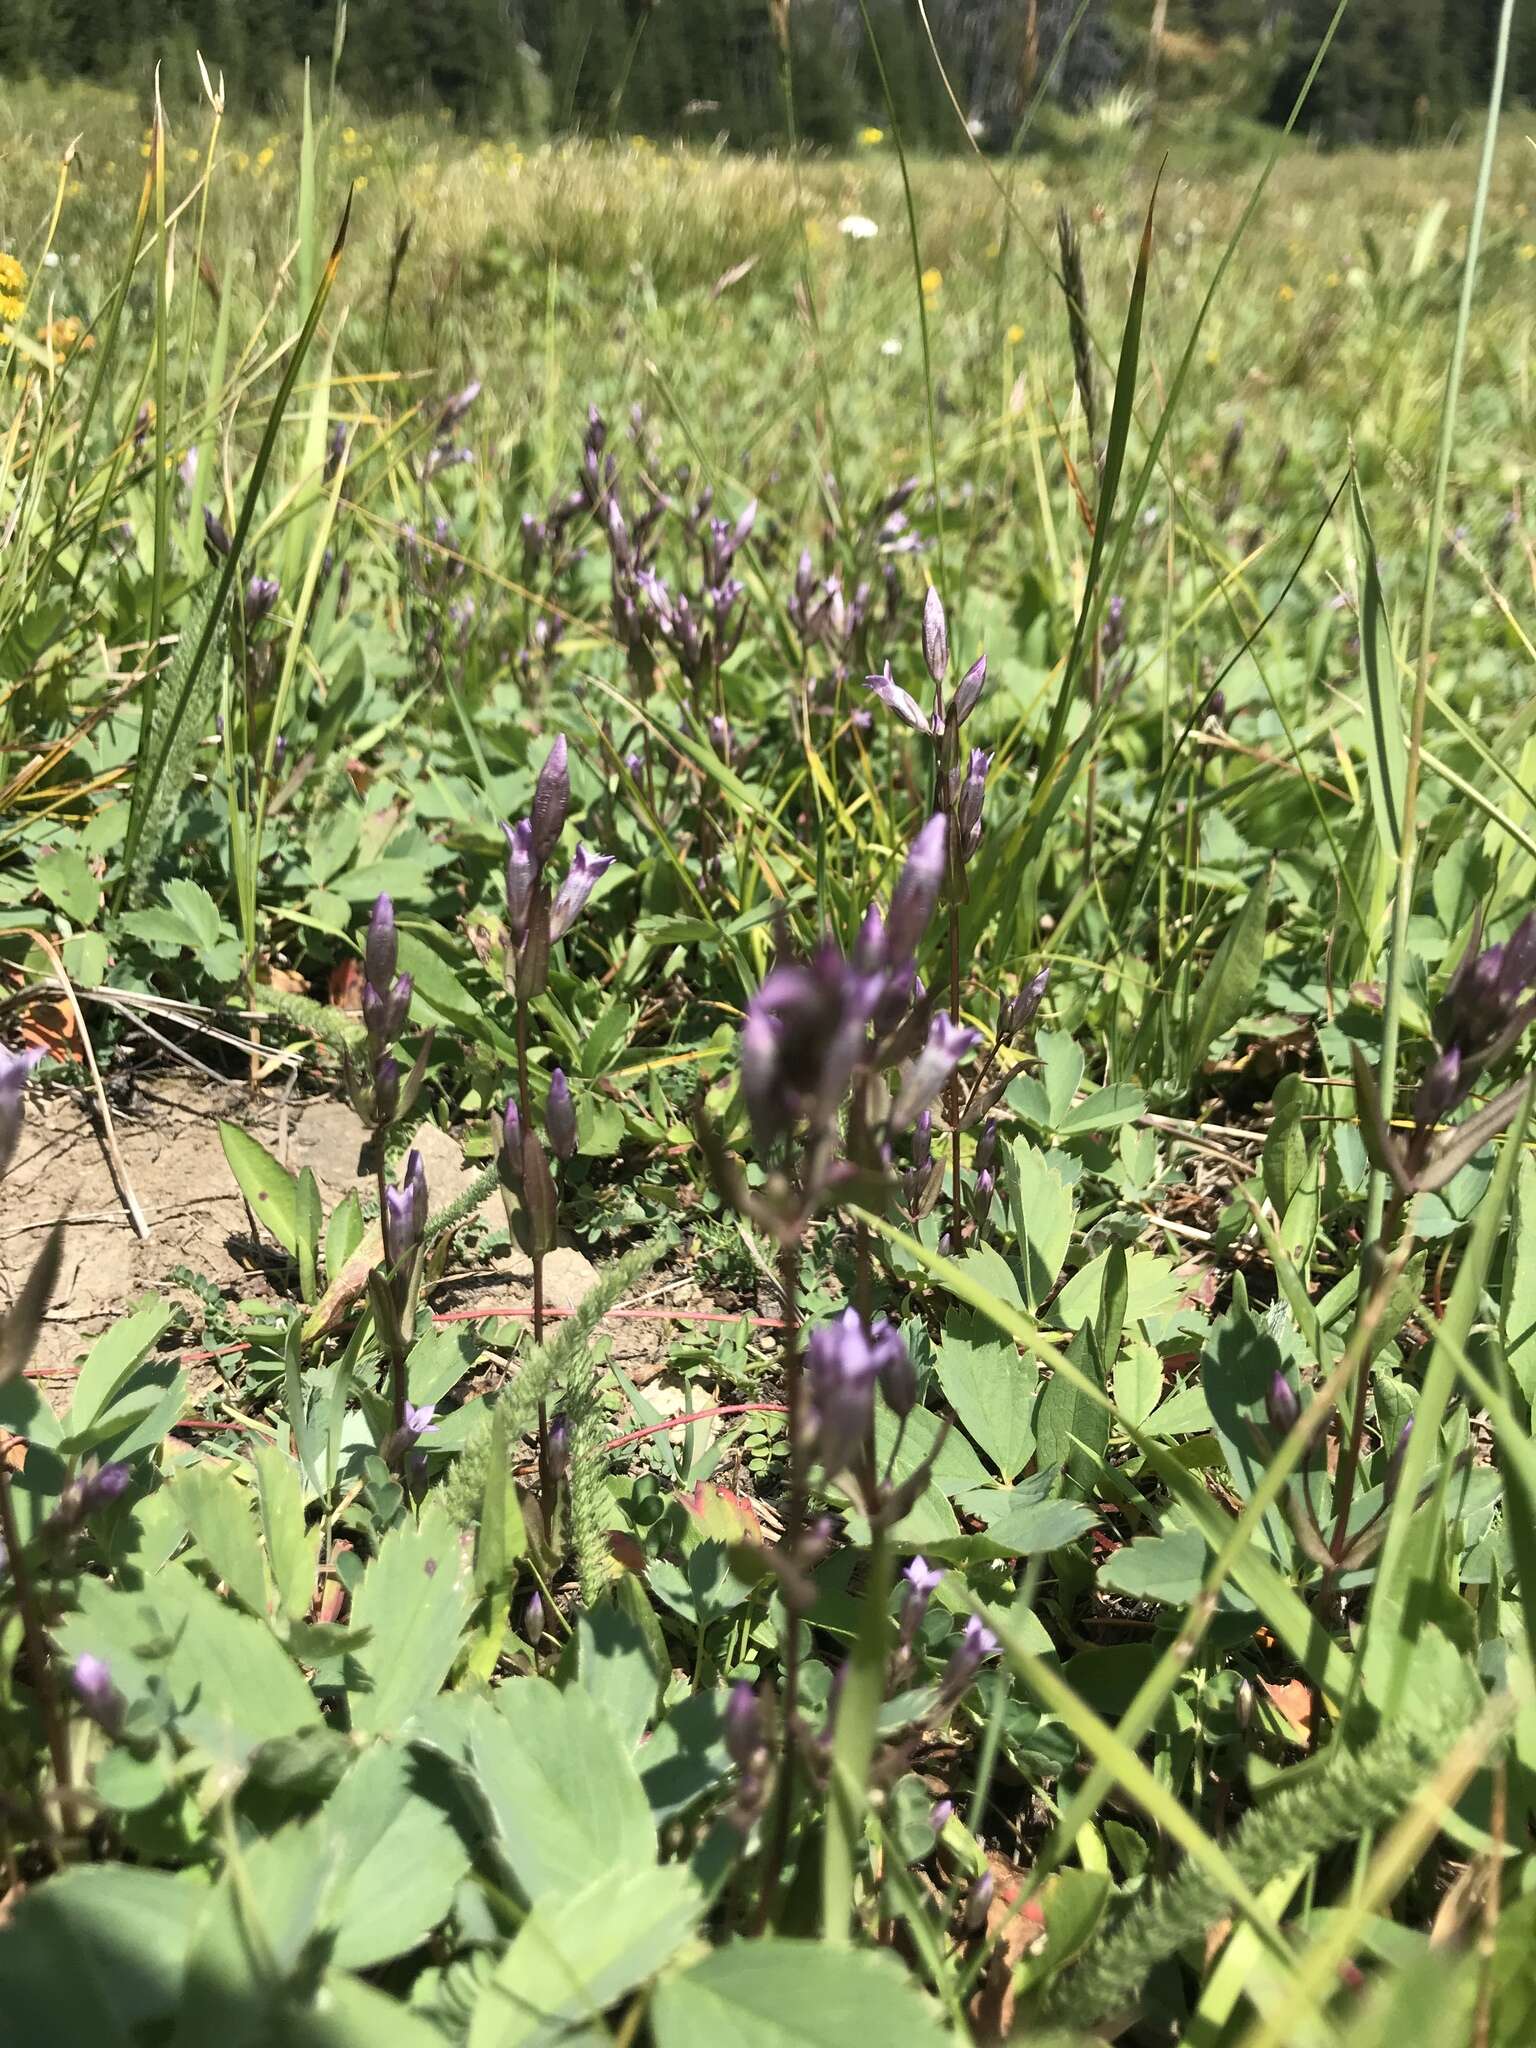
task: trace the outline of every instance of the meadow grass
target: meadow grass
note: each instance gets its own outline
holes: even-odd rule
[[[80,1866],[36,1884],[21,1997],[41,2040],[87,2023],[46,1975],[50,1946],[167,1924],[130,2038],[243,2001],[352,2038],[410,2020],[477,2048],[533,2002],[670,2047],[803,2038],[857,2008],[901,2042],[1111,2028],[1133,2041],[1517,2044],[1528,1999],[1536,1186],[1518,1085],[1536,858],[1526,486],[1536,245],[1521,124],[1435,150],[1326,156],[1197,107],[1177,128],[1059,121],[1016,161],[744,158],[623,141],[521,147],[312,101],[282,123],[24,86],[0,113],[8,337],[0,357],[0,937],[19,1019],[43,988],[78,990],[125,1065],[138,1002],[182,1048],[280,1047],[350,1096],[374,1142],[378,1198],[334,1203],[231,1125],[229,1165],[276,1247],[281,1302],[229,1310],[239,1452],[216,1459],[153,1304],[107,1341],[60,1423],[18,1371],[52,1284],[13,1282],[3,1417],[29,1443],[25,1486],[0,1481],[17,1573],[0,1726],[21,1786],[0,1832],[10,1883],[98,1859],[125,1873],[117,1931],[91,1931]],[[599,1322],[656,1262],[780,1331],[673,1347],[676,1381],[730,1433],[683,1437],[601,1349]],[[453,1232],[496,1181],[532,1275],[530,1339],[431,1321]],[[897,882],[926,899],[925,996],[833,1061],[862,974],[900,974],[861,919]],[[422,1116],[459,1131],[486,1173],[429,1224],[407,1149]],[[542,1273],[560,1228],[608,1267],[584,1318],[546,1335]],[[567,812],[605,864],[544,959]],[[360,944],[382,994],[412,975],[393,1024],[336,1016]],[[359,1906],[345,1872],[421,1870],[392,1915]],[[522,881],[499,826],[559,814]],[[914,1131],[921,1032],[952,1052]],[[572,1790],[573,1756],[616,1818],[610,1843]],[[957,680],[984,649],[988,675],[960,742]],[[436,1770],[472,1786],[486,1825],[467,1831]],[[368,1807],[400,1814],[396,1858],[365,1836]],[[854,970],[792,963],[822,932]],[[403,1089],[388,1047],[427,1024]],[[868,1405],[834,1457],[839,1395]],[[946,866],[923,880],[935,807]]]

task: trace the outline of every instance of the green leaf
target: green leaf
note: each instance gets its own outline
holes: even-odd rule
[[[633,1619],[609,1603],[581,1615],[576,1626],[576,1680],[606,1715],[619,1738],[631,1754],[637,1751],[656,1708],[659,1678],[645,1635]]]
[[[1122,1318],[1135,1323],[1172,1313],[1181,1299],[1183,1288],[1172,1260],[1146,1250],[1133,1250],[1125,1260],[1125,1294]],[[1114,1247],[1086,1264],[1062,1287],[1054,1305],[1054,1313],[1065,1328],[1074,1329],[1088,1322],[1097,1325],[1103,1310],[1106,1281],[1110,1276]]]
[[[318,1184],[312,1170],[306,1165],[299,1174],[295,1189],[294,1220],[301,1298],[308,1305],[312,1305],[318,1293],[317,1268],[323,1216]]]
[[[358,1759],[307,1829],[318,1850],[322,1841],[341,1875],[332,1960],[345,1968],[368,1969],[416,1946],[448,1913],[458,1884],[469,1868],[469,1852],[445,1810],[418,1791],[419,1763],[405,1747],[378,1743]]]
[[[226,928],[210,893],[194,880],[177,878],[167,882],[163,892],[167,905],[186,929],[191,947],[202,954],[210,953],[216,948]]]
[[[1364,710],[1368,742],[1366,756],[1371,803],[1382,852],[1395,862],[1400,848],[1407,758],[1401,690],[1388,608],[1379,575],[1378,554],[1356,472],[1352,469],[1351,486],[1361,587],[1358,633],[1366,696]]]
[[[662,1969],[691,1934],[703,1907],[698,1885],[685,1865],[673,1865],[596,1881],[572,1896],[543,1898],[534,1905],[477,2001],[470,2025],[467,2048],[553,2048],[572,2039],[574,2030],[599,2023],[603,2012]]]
[[[1111,1553],[1099,1567],[1098,1578],[1103,1586],[1135,1600],[1149,1600],[1173,1607],[1187,1607],[1202,1586],[1209,1562],[1206,1540],[1199,1530],[1180,1527],[1163,1534],[1137,1536],[1131,1543]],[[1252,1612],[1252,1603],[1230,1585],[1223,1589],[1222,1605]]]
[[[1075,1208],[1070,1188],[1059,1167],[1060,1155],[1043,1153],[1022,1139],[1004,1151],[1004,1184],[1017,1244],[1023,1259],[1028,1305],[1034,1310],[1047,1296],[1058,1278],[1070,1245]],[[985,1285],[992,1285],[984,1274],[977,1274]]]
[[[328,1281],[334,1279],[342,1270],[362,1242],[365,1227],[360,1200],[355,1190],[349,1190],[333,1210],[326,1228],[324,1254],[325,1273]]]
[[[1523,1154],[1518,1165],[1511,1223],[1507,1236],[1500,1296],[1500,1338],[1514,1378],[1528,1405],[1536,1405],[1536,1159]]]
[[[1006,1481],[1012,1481],[1025,1468],[1035,1448],[1033,1413],[1039,1390],[1039,1368],[975,1314],[951,1315],[936,1351],[936,1370],[945,1394],[961,1424]]]
[[[888,1954],[828,1947],[808,1941],[770,1938],[730,1943],[659,1986],[653,2002],[651,2022],[655,2048],[848,2048],[848,2042],[864,2040],[896,2048],[940,2048],[949,2038],[934,2007],[917,1991],[908,1973]]]
[[[166,1487],[203,1559],[249,1613],[263,1617],[267,1612],[266,1582],[249,1493],[231,1471],[201,1460],[181,1467]]]
[[[276,1591],[278,1611],[293,1622],[306,1619],[312,1602],[318,1566],[319,1530],[306,1529],[301,1478],[294,1464],[277,1445],[260,1443],[253,1446],[268,1567]]]
[[[1092,1090],[1081,1102],[1075,1104],[1055,1121],[1056,1134],[1062,1137],[1112,1129],[1132,1122],[1146,1111],[1146,1099],[1141,1090],[1130,1084],[1116,1084]]]
[[[1265,931],[1272,872],[1267,869],[1250,891],[1234,923],[1223,938],[1199,983],[1189,1019],[1189,1037],[1184,1049],[1184,1070],[1191,1075],[1198,1071],[1214,1043],[1240,1021],[1255,996],[1263,969]]]
[[[174,1309],[161,1298],[146,1294],[130,1314],[97,1339],[78,1373],[65,1428],[67,1438],[84,1435],[106,1417],[149,1351],[173,1319]]]
[[[605,1712],[578,1687],[562,1692],[543,1679],[528,1679],[500,1687],[494,1705],[484,1699],[454,1700],[452,1717],[439,1710],[425,1723],[424,1738],[439,1742],[444,1726],[458,1738],[448,1749],[467,1770],[488,1815],[491,1844],[520,1896],[531,1904],[545,1897],[569,1897],[598,1880],[609,1882],[641,1870],[651,1872],[656,1860],[656,1828],[636,1768]]]
[[[101,886],[82,854],[73,848],[60,848],[36,861],[33,873],[37,889],[77,927],[91,924],[100,905]]]
[[[173,2014],[179,2000],[192,1927],[208,1896],[207,1883],[195,1873],[170,1874],[115,1862],[74,1867],[42,1884],[19,1889],[0,1935],[0,1968],[7,2038],[28,2048],[78,2048],[87,2040],[96,2048],[128,2048]]]
[[[387,1533],[353,1600],[352,1625],[370,1632],[370,1642],[347,1661],[354,1729],[372,1734],[401,1731],[437,1695],[451,1665],[474,1598],[468,1550],[437,1499],[429,1499],[418,1523],[400,1522]]]
[[[986,1539],[961,1538],[969,1555],[1025,1556],[1059,1549],[1079,1538],[1098,1521],[1094,1512],[1079,1501],[1049,1497],[1058,1482],[1055,1468],[1036,1474],[1015,1489],[990,1486],[972,1489],[958,1497],[957,1505],[986,1524]],[[945,1554],[940,1545],[929,1546],[936,1556]]]
[[[221,1120],[219,1124],[220,1140],[228,1162],[243,1195],[259,1223],[264,1226],[291,1257],[297,1253],[297,1178],[240,1126]]]
[[[136,1591],[121,1591],[92,1576],[81,1579],[77,1607],[55,1630],[64,1654],[72,1660],[88,1652],[109,1662],[115,1686],[129,1704],[151,1699],[152,1683],[157,1680],[172,1704],[171,1731],[185,1743],[228,1765],[243,1766],[259,1743],[320,1723],[319,1709],[303,1677],[265,1625],[218,1598],[184,1567],[173,1563]]]
[[[1096,1482],[1108,1441],[1110,1414],[1063,1372],[1054,1372],[1045,1384],[1036,1413],[1036,1438],[1041,1464],[1057,1466],[1086,1490]],[[1081,1371],[1097,1379],[1099,1374],[1089,1327],[1085,1321],[1075,1334],[1065,1356]]]
[[[1040,1064],[1040,1081],[1044,1090],[1051,1127],[1058,1130],[1072,1108],[1075,1094],[1082,1081],[1085,1063],[1081,1051],[1068,1033],[1043,1031],[1037,1035],[1036,1051]]]

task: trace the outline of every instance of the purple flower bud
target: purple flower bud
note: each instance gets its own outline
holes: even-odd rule
[[[206,540],[213,551],[221,557],[227,557],[231,551],[232,541],[227,529],[211,508],[205,506],[203,515]]]
[[[1115,594],[1110,597],[1101,636],[1102,655],[1107,659],[1113,658],[1124,645],[1126,636],[1125,619],[1125,601],[1123,595]]]
[[[980,1034],[973,1028],[955,1024],[946,1013],[941,1012],[933,1018],[926,1046],[904,1070],[891,1117],[891,1128],[897,1131],[910,1127],[919,1113],[931,1105],[962,1061],[979,1042]]]
[[[989,1117],[984,1124],[976,1144],[974,1163],[978,1171],[985,1171],[991,1168],[995,1160],[999,1134],[996,1120]]]
[[[881,674],[866,677],[866,687],[912,729],[926,734],[930,731],[929,722],[914,698],[896,683],[888,662]]]
[[[545,1125],[551,1148],[560,1160],[569,1160],[575,1156],[578,1145],[577,1118],[567,1079],[558,1065],[551,1073],[545,1115]]]
[[[733,1687],[727,1701],[724,1718],[724,1741],[728,1754],[740,1770],[749,1771],[759,1767],[762,1761],[763,1739],[761,1706],[755,1688],[743,1679]]]
[[[905,1419],[915,1405],[917,1398],[917,1375],[906,1344],[900,1334],[886,1318],[880,1316],[872,1325],[869,1333],[881,1392],[887,1405],[899,1419]]]
[[[828,940],[806,962],[786,962],[774,968],[748,1004],[741,1037],[741,1092],[760,1149],[766,1149],[802,1118],[823,1124],[833,1117],[867,1041],[869,1019],[882,988],[884,978],[860,973]]]
[[[929,1818],[930,1827],[936,1836],[941,1834],[955,1814],[955,1808],[952,1800],[945,1798],[936,1802],[932,1807]]]
[[[71,1676],[72,1686],[84,1710],[93,1720],[110,1729],[120,1718],[122,1702],[113,1683],[109,1661],[86,1651],[76,1658]]]
[[[936,905],[944,882],[948,821],[941,812],[932,816],[917,835],[894,890],[886,925],[887,956],[893,961],[914,959]]]
[[[816,1326],[806,1345],[805,1368],[810,1397],[816,1450],[825,1471],[831,1476],[843,1470],[862,1448],[872,1425],[874,1392],[881,1359],[856,1309],[850,1308],[830,1321]]]
[[[392,1043],[404,1028],[413,992],[413,978],[407,974],[399,977],[388,994],[381,994],[371,981],[365,981],[362,998],[363,1019],[371,1044],[381,1050]]]
[[[903,1573],[905,1585],[900,1621],[900,1642],[904,1649],[910,1648],[928,1610],[932,1595],[943,1582],[943,1569],[930,1566],[922,1555],[913,1558]]]
[[[0,1179],[4,1178],[13,1157],[20,1136],[24,1115],[24,1091],[29,1076],[43,1056],[41,1047],[13,1054],[0,1046]]]
[[[500,1128],[500,1149],[502,1160],[515,1180],[521,1177],[522,1138],[521,1123],[517,1102],[514,1097],[506,1103]]]
[[[177,467],[177,475],[184,488],[189,491],[194,487],[199,467],[199,450],[195,444],[188,448]]]
[[[863,972],[872,972],[881,966],[885,957],[885,932],[884,921],[877,905],[872,902],[869,906],[854,943],[853,958],[855,965]]]
[[[1453,1045],[1434,1061],[1424,1075],[1415,1093],[1413,1104],[1413,1116],[1416,1124],[1425,1127],[1438,1123],[1464,1096],[1466,1091],[1461,1084],[1462,1060],[1459,1048]]]
[[[508,848],[505,875],[505,891],[509,926],[514,944],[521,945],[526,936],[541,865],[534,852],[533,831],[530,822],[524,818],[514,826],[502,825]]]
[[[969,1887],[962,1903],[961,1915],[963,1930],[968,1933],[979,1933],[986,1925],[996,1886],[991,1872],[987,1871],[978,1876]]]
[[[984,1168],[977,1175],[973,1189],[972,1202],[973,1213],[978,1223],[984,1223],[989,1213],[996,1189],[995,1175],[990,1169]]]
[[[460,423],[480,395],[482,388],[480,380],[474,378],[461,390],[452,396],[445,402],[439,419],[438,430],[440,434],[448,434]]]
[[[536,1589],[529,1599],[524,1610],[522,1630],[525,1639],[535,1650],[544,1637],[546,1626],[545,1606],[541,1595]]]
[[[551,1473],[557,1479],[562,1478],[569,1468],[571,1445],[570,1421],[564,1412],[558,1412],[550,1418],[546,1439],[546,1452]]]
[[[280,584],[276,579],[254,575],[248,582],[244,595],[244,609],[245,621],[248,628],[254,627],[267,617],[275,607],[280,593]]]
[[[364,945],[365,980],[378,992],[391,991],[395,982],[398,950],[393,906],[389,894],[381,893],[375,901]]]
[[[922,626],[922,636],[925,664],[935,684],[941,684],[947,671],[949,660],[949,646],[945,610],[936,588],[930,585],[925,595]]]
[[[974,1615],[965,1624],[960,1643],[953,1652],[942,1682],[942,1691],[951,1698],[958,1698],[970,1685],[982,1663],[995,1654],[999,1647],[998,1638]]]
[[[1038,1010],[1049,983],[1051,972],[1050,966],[1042,968],[1006,1007],[1003,1018],[1000,1022],[1000,1036],[1008,1040],[1027,1027]]]
[[[959,834],[962,857],[969,860],[980,843],[985,785],[993,756],[980,749],[972,749],[967,772],[958,795],[955,823]]]
[[[612,864],[614,857],[589,854],[584,846],[578,845],[574,859],[555,897],[550,914],[550,938],[552,944],[562,938],[574,923],[587,903],[597,882]]]
[[[123,1494],[131,1483],[132,1469],[125,1461],[112,1461],[85,1477],[81,1485],[81,1500],[82,1512],[88,1515],[109,1506]]]
[[[427,1219],[427,1188],[421,1154],[413,1148],[408,1157],[405,1173],[399,1186],[385,1187],[384,1196],[383,1238],[387,1262],[393,1268],[399,1267],[413,1254],[423,1237]]]
[[[1298,1397],[1282,1373],[1277,1370],[1273,1374],[1265,1399],[1265,1409],[1271,1428],[1278,1434],[1286,1436],[1294,1425],[1300,1412]]]
[[[531,818],[533,853],[541,867],[549,858],[559,841],[570,808],[570,792],[566,737],[562,734],[556,736],[536,783]]]
[[[401,1070],[398,1062],[391,1054],[385,1053],[375,1059],[373,1074],[374,1113],[377,1125],[381,1128],[395,1121],[399,1107],[401,1083]]]
[[[950,718],[956,731],[962,726],[979,703],[984,692],[987,678],[987,657],[984,652],[966,673],[957,687],[950,708]]]

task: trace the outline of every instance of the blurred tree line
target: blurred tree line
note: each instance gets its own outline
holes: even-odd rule
[[[887,89],[905,141],[922,148],[958,147],[962,137],[915,0],[538,0],[348,0],[338,77],[353,101],[384,110],[437,102],[470,123],[525,132],[614,131],[728,140],[738,148],[779,145],[793,125],[806,142],[841,149],[867,124],[888,127]],[[927,19],[964,118],[984,146],[1005,148],[1038,90],[1074,110],[1120,85],[1175,93],[1182,75],[1275,119],[1287,110],[1332,16],[1335,0],[1086,0],[998,0],[928,0]],[[223,70],[240,100],[277,101],[305,58],[325,77],[336,45],[338,0],[0,0],[0,74],[44,73],[140,83],[159,58],[171,92],[195,88],[195,52]],[[1441,134],[1486,88],[1499,0],[1353,0],[1309,101],[1308,123],[1329,140],[1409,142]],[[1536,4],[1519,8],[1511,92],[1536,97]]]

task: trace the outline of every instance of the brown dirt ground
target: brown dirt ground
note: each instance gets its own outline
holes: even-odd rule
[[[183,1265],[208,1278],[229,1303],[278,1299],[286,1286],[282,1257],[255,1232],[222,1151],[217,1126],[221,1117],[242,1123],[295,1171],[308,1164],[316,1175],[327,1211],[351,1185],[370,1190],[373,1178],[361,1167],[359,1125],[347,1106],[325,1097],[296,1098],[279,1083],[254,1095],[241,1083],[222,1084],[177,1073],[144,1077],[112,1112],[123,1171],[148,1225],[147,1239],[135,1234],[125,1193],[114,1177],[91,1096],[33,1086],[20,1146],[0,1196],[0,1304],[9,1305],[56,1219],[68,1223],[58,1287],[32,1358],[32,1368],[63,1380],[96,1336],[147,1290],[195,1305],[195,1298],[170,1276]],[[501,1252],[491,1264],[456,1256],[433,1298],[438,1309],[528,1309],[532,1275],[522,1254]],[[675,1323],[624,1321],[609,1324],[614,1356],[638,1385],[663,1376]],[[472,1172],[451,1136],[429,1125],[417,1134],[435,1210]],[[555,1307],[575,1304],[598,1276],[582,1253],[562,1246],[546,1263],[546,1296]],[[636,1299],[659,1306],[708,1306],[684,1276],[657,1274]],[[695,1380],[685,1396],[662,1381],[651,1397],[665,1413],[708,1398]],[[492,1227],[504,1227],[499,1198],[493,1195],[480,1216]]]

